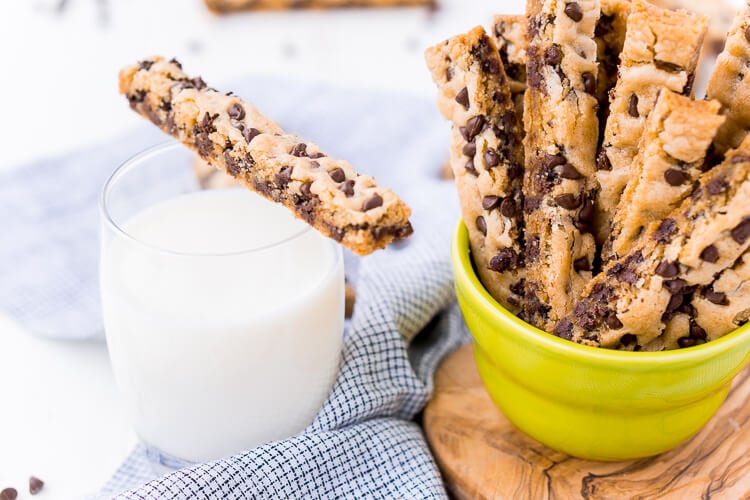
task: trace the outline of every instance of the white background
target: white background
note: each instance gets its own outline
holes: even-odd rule
[[[188,73],[200,73],[210,84],[219,88],[247,73],[271,74],[350,87],[374,88],[431,97],[436,93],[421,56],[425,47],[478,24],[488,25],[493,13],[520,13],[523,0],[440,0],[441,8],[433,14],[421,9],[245,14],[221,18],[207,13],[200,0],[66,0],[64,9],[58,9],[61,0],[3,1],[0,13],[0,172],[26,162],[76,150],[116,136],[142,122],[117,92],[117,69],[153,54],[179,57]],[[124,417],[103,344],[56,342],[36,339],[0,314],[0,489],[14,485],[22,498],[28,498],[28,475],[37,475],[48,483],[39,498],[68,499],[94,493],[112,474],[136,442]],[[0,235],[1,243],[13,235]]]

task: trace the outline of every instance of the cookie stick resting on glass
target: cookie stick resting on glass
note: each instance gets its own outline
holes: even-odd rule
[[[438,109],[453,125],[450,144],[451,162],[460,200],[462,215],[469,232],[474,263],[484,285],[493,297],[505,307],[515,313],[520,311],[523,288],[522,199],[523,156],[520,126],[517,119],[509,85],[497,47],[481,26],[468,33],[457,36],[428,49],[425,55],[427,64],[438,87]]]
[[[154,57],[120,70],[120,92],[127,96],[132,108],[188,147],[196,151],[203,159],[232,176],[250,189],[289,208],[295,215],[356,253],[363,255],[384,247],[393,240],[408,237],[412,232],[409,207],[390,190],[378,186],[372,177],[359,174],[345,161],[331,158],[321,152],[316,144],[284,132],[279,125],[261,115],[250,103],[207,87],[200,77],[191,78],[186,75],[177,61]]]

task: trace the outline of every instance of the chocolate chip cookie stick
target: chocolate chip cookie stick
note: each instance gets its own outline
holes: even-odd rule
[[[225,13],[246,10],[276,10],[309,9],[348,8],[354,7],[361,8],[367,7],[376,8],[383,7],[436,6],[436,0],[205,0],[206,6],[215,13]]]
[[[613,228],[604,251],[604,260],[625,255],[637,243],[645,229],[651,222],[663,219],[689,195],[693,188],[693,183],[701,173],[707,150],[724,118],[718,114],[720,106],[717,101],[696,101],[664,89],[659,96],[655,107],[646,120],[645,129],[632,165],[632,176],[626,188],[614,217]]]
[[[524,99],[526,172],[524,177],[527,280],[524,314],[526,320],[538,327],[548,331],[569,312],[590,278],[595,251],[595,242],[592,234],[595,157],[598,129],[597,121],[596,78],[598,72],[594,31],[600,13],[598,0],[574,2],[567,0],[528,1],[527,8],[529,19],[529,37],[527,75],[528,87]]]
[[[726,123],[720,128],[714,144],[717,153],[721,154],[726,150],[737,146],[747,134],[750,127],[750,72],[748,68],[750,64],[750,6],[746,5],[736,16],[728,35],[724,50],[720,53],[708,83],[707,92],[707,97],[720,101],[722,105],[722,112],[727,118]]]
[[[527,21],[524,15],[499,15],[494,17],[492,28],[492,35],[502,61],[508,81],[510,91],[515,105],[519,123],[523,121],[523,101],[526,88],[526,51],[528,44],[526,35],[527,31]]]
[[[515,313],[520,311],[524,274],[522,252],[522,199],[523,151],[520,130],[511,96],[509,82],[496,46],[481,26],[464,35],[459,35],[427,50],[425,56],[427,64],[438,87],[438,109],[453,125],[450,148],[451,162],[459,195],[463,218],[468,229],[475,266],[483,283],[492,296],[505,307]]]
[[[656,101],[659,91],[664,88],[686,95],[690,95],[701,44],[707,28],[707,18],[683,11],[672,11],[659,8],[640,0],[633,0],[627,22],[626,35],[620,59],[619,76],[611,98],[609,114],[606,124],[602,148],[597,159],[598,170],[597,179],[600,185],[600,192],[597,198],[597,233],[600,244],[605,241],[627,182],[632,176],[631,164],[637,153],[637,148],[647,118]]]
[[[207,87],[200,77],[190,79],[182,70],[178,62],[155,57],[120,70],[119,92],[127,96],[132,108],[200,155],[203,159],[232,176],[247,187],[286,207],[324,234],[338,241],[358,254],[366,254],[385,246],[391,241],[409,236],[413,232],[409,220],[410,210],[392,191],[379,187],[372,177],[358,174],[347,162],[328,157],[313,143],[284,132],[279,125],[264,117],[250,104],[235,96],[224,94]]]
[[[554,330],[555,335],[587,344],[634,349],[648,345],[664,333],[665,325],[685,302],[685,295],[712,283],[716,275],[734,263],[750,247],[750,165],[750,140],[746,140],[737,150],[731,151],[721,165],[701,175],[699,183],[692,194],[666,218],[650,226],[644,239],[628,254],[609,265],[587,285],[582,298],[575,306],[571,314],[560,322]]]

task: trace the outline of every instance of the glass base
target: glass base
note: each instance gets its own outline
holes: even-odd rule
[[[174,457],[161,451],[154,447],[144,443],[145,451],[147,458],[151,464],[153,471],[163,475],[177,470],[195,465],[195,463],[193,462]]]

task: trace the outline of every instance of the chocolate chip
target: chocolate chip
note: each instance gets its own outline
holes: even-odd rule
[[[560,177],[571,180],[577,180],[582,178],[582,175],[575,167],[568,163],[565,163],[560,170]]]
[[[729,301],[726,294],[722,292],[718,292],[714,291],[712,287],[707,287],[703,292],[704,298],[710,302],[717,305],[728,305]]]
[[[659,69],[669,72],[679,72],[684,70],[680,65],[663,60],[655,59],[653,64]]]
[[[750,218],[745,218],[742,222],[733,229],[732,228],[731,234],[732,238],[739,244],[744,244],[748,237],[750,237]]]
[[[200,76],[198,76],[189,81],[191,82],[191,83],[197,90],[201,90],[207,87],[206,83],[203,80]]]
[[[656,268],[655,271],[659,276],[666,278],[673,278],[678,275],[680,270],[679,265],[676,261],[670,262],[671,261],[662,260]]]
[[[587,222],[592,222],[595,214],[594,207],[594,200],[584,195],[583,206],[579,214],[579,220]]]
[[[383,203],[383,198],[377,193],[363,203],[362,211],[366,212],[373,209],[380,207]]]
[[[447,81],[451,81],[454,75],[452,67],[447,67],[445,73],[445,77]]]
[[[685,297],[681,294],[676,294],[671,296],[666,309],[666,314],[671,316],[682,304]]]
[[[249,143],[262,132],[254,128],[246,128],[241,131],[245,140]]]
[[[16,489],[14,488],[6,488],[1,491],[0,492],[0,500],[16,500],[18,493]]]
[[[467,110],[469,110],[470,104],[469,99],[468,90],[465,86],[456,96],[455,101],[461,105]]]
[[[621,344],[624,345],[629,345],[633,344],[638,341],[636,335],[628,333],[628,334],[623,335],[620,340]]]
[[[691,318],[690,329],[690,337],[699,340],[706,341],[708,337],[706,331],[700,326]]]
[[[694,346],[698,342],[694,339],[690,337],[680,337],[677,342],[679,347],[681,348],[685,348]]]
[[[314,161],[310,161],[310,164],[313,169],[316,169],[320,167],[320,166],[319,162],[312,160]]]
[[[714,179],[709,182],[706,186],[707,192],[712,195],[717,195],[722,193],[726,191],[730,186],[723,180],[719,179]]]
[[[481,215],[476,218],[475,223],[477,228],[482,234],[486,236],[487,232],[487,229],[486,222],[483,216],[482,217]]]
[[[485,196],[482,200],[482,207],[486,210],[490,210],[496,207],[500,203],[501,199],[498,196],[491,195]]]
[[[175,65],[180,69],[182,69],[182,64],[175,58],[173,58],[168,61],[168,62]]]
[[[660,243],[664,244],[668,244],[673,236],[677,233],[677,223],[674,219],[668,218],[663,220],[657,228],[653,235],[653,239]]]
[[[309,198],[308,199],[312,197],[311,189],[312,181],[308,181],[301,184],[300,189],[301,194],[303,194],[305,198]]]
[[[583,81],[584,89],[588,94],[594,94],[596,91],[596,77],[592,73],[588,72],[584,72],[581,76]]]
[[[341,185],[339,189],[343,192],[344,192],[347,197],[350,197],[354,195],[354,191],[355,181],[351,179],[347,180]]]
[[[631,93],[628,103],[628,111],[629,115],[636,118],[639,117],[638,104],[639,100],[637,95],[635,93]]]
[[[482,130],[486,123],[486,118],[482,115],[478,115],[468,120],[466,126],[459,129],[462,134],[467,141],[467,142],[471,142]]]
[[[750,42],[750,26],[747,26],[745,30],[745,37],[749,44]]]
[[[470,159],[465,165],[465,169],[471,174],[475,176],[479,175],[474,165],[473,159]]]
[[[662,285],[665,288],[672,294],[677,294],[681,292],[685,287],[688,283],[686,281],[680,278],[669,280],[663,280]]]
[[[500,159],[496,152],[492,149],[487,149],[485,152],[484,157],[487,168],[491,168],[496,166],[500,163]]]
[[[148,71],[154,63],[153,61],[147,60],[143,60],[145,61],[141,61],[138,65],[139,69]]]
[[[228,110],[228,114],[230,118],[237,120],[242,120],[245,116],[245,111],[243,107],[238,103],[233,103]]]
[[[620,281],[630,284],[635,284],[638,280],[638,276],[632,267],[632,263],[629,259],[624,262],[618,262],[608,269],[607,275],[616,277]]]
[[[334,182],[340,183],[346,180],[346,175],[343,169],[339,167],[336,167],[328,172],[329,175]]]
[[[312,153],[308,154],[308,157],[312,159],[317,159],[321,158],[326,157],[326,154],[321,152],[315,152],[317,153]]]
[[[679,186],[685,183],[690,179],[687,173],[681,170],[673,168],[669,168],[664,174],[665,181],[672,186]]]
[[[613,330],[617,330],[623,327],[622,323],[617,316],[615,312],[610,310],[606,314],[604,319],[604,323],[606,324],[608,328]]]
[[[289,166],[283,166],[275,176],[276,183],[280,185],[280,186],[284,186],[290,182],[292,174],[293,167]]]
[[[574,195],[569,193],[557,196],[554,199],[557,204],[563,208],[569,210],[573,210],[579,207],[581,203],[580,199]]]
[[[516,269],[520,263],[519,255],[511,248],[503,248],[498,254],[491,258],[488,267],[490,270],[498,272],[504,272]]]
[[[35,476],[31,476],[29,479],[29,490],[31,495],[35,495],[40,492],[44,485],[44,482]]]
[[[579,4],[575,2],[566,3],[564,10],[565,14],[572,20],[575,22],[580,22],[583,17],[583,12]]]
[[[580,272],[587,271],[585,272],[591,271],[591,266],[588,257],[584,257],[574,260],[573,266],[575,271]]]
[[[527,240],[526,245],[526,257],[528,261],[535,261],[538,259],[540,252],[540,241],[538,237],[532,237]]]
[[[290,154],[296,157],[307,157],[308,155],[306,150],[308,146],[304,143],[299,143],[294,146],[290,152]]]
[[[465,144],[462,150],[463,154],[471,158],[473,158],[476,152],[476,146],[475,142],[467,142],[469,143]]]
[[[597,169],[605,171],[611,171],[612,167],[611,163],[605,151],[601,150],[597,156]]]
[[[562,59],[562,52],[558,47],[553,45],[553,46],[548,47],[545,51],[544,55],[545,63],[551,66],[556,66],[560,64]]]
[[[551,169],[558,166],[563,165],[567,163],[567,159],[561,155],[557,155],[545,154],[541,161],[541,164],[543,168]]]
[[[732,164],[743,163],[750,162],[750,156],[738,154],[732,156],[731,161]]]
[[[505,217],[511,218],[516,216],[517,212],[517,207],[516,203],[513,198],[509,197],[502,201],[500,206],[500,210],[501,214]]]
[[[719,253],[717,248],[713,245],[709,245],[703,249],[699,257],[704,261],[711,263],[716,263],[719,259]]]
[[[553,334],[558,337],[567,340],[572,340],[573,336],[573,325],[572,321],[568,318],[563,318],[556,326],[553,331]]]

